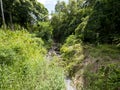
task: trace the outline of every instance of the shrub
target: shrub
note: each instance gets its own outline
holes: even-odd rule
[[[39,37],[42,38],[45,42],[45,44],[46,42],[48,46],[51,45],[52,41],[52,33],[53,29],[49,22],[39,22],[38,25],[34,26],[34,32],[38,38]]]
[[[83,87],[84,89],[82,90],[119,90],[120,82],[120,69],[119,65],[120,55],[119,56],[120,51],[116,45],[111,45],[106,44],[102,45],[96,46],[91,45],[87,45],[85,53],[87,57],[86,60],[89,60],[87,65],[84,69],[84,72],[82,76],[83,76],[84,82]],[[80,88],[79,85],[78,87]]]
[[[69,76],[74,76],[72,75],[76,72],[77,68],[76,66],[81,62],[81,59],[82,61],[84,57],[83,52],[83,50],[80,42],[78,42],[80,41],[76,39],[74,35],[69,36],[66,40],[66,43],[62,46],[60,51],[61,51],[64,63],[65,70]]]
[[[110,64],[103,66],[102,65],[96,73],[95,73],[88,71],[87,72],[85,71],[84,75],[86,76],[84,76],[87,82],[86,81],[85,89],[83,90],[119,90],[120,86],[119,88],[120,84],[120,69],[119,64],[115,63],[111,64]]]
[[[33,37],[33,36],[26,31],[7,31],[9,30],[4,31],[0,30],[0,90],[49,90],[64,90],[64,79],[62,69],[54,65],[50,66],[45,60],[46,49],[42,46],[44,46],[44,41],[43,43],[42,39]]]

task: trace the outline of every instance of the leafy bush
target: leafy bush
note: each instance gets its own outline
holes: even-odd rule
[[[66,43],[62,46],[60,51],[61,51],[64,63],[65,71],[71,76],[76,72],[77,68],[76,67],[81,61],[84,57],[83,52],[83,50],[80,42],[78,42],[80,41],[76,39],[74,35],[69,36],[66,40]]]
[[[34,26],[34,31],[37,37],[38,37],[42,38],[45,42],[46,43],[48,44],[46,45],[50,45],[52,42],[52,31],[53,31],[52,27],[49,22],[39,22],[38,25]]]
[[[43,47],[44,43],[42,40],[43,39],[33,37],[33,36],[26,31],[7,31],[9,30],[4,31],[0,30],[0,90],[64,90],[64,79],[62,69],[54,65],[50,66],[45,60],[46,49]]]
[[[101,66],[97,72],[95,73],[88,71],[83,74],[86,76],[84,76],[87,82],[86,81],[85,89],[83,90],[119,90],[120,89],[119,85],[120,87],[120,69],[119,64],[114,64],[116,63],[112,64],[109,64],[105,66]]]
[[[76,75],[77,78],[83,76],[82,77],[84,81],[83,84],[83,90],[119,90],[120,82],[120,70],[119,63],[120,65],[119,59],[120,61],[120,54],[119,56],[120,51],[118,47],[115,45],[109,45],[105,44],[103,45],[95,46],[91,45],[87,45],[83,48],[86,48],[85,54],[86,58],[85,60],[88,64],[83,63],[84,68],[82,68],[84,72],[83,72],[82,76],[81,74],[80,69],[79,71]],[[79,86],[77,86],[77,88],[81,88],[79,82]],[[78,75],[80,76],[77,76]]]

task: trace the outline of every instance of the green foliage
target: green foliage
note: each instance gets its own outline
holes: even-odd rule
[[[42,38],[48,46],[49,47],[52,43],[52,33],[53,29],[50,23],[48,22],[39,22],[38,24],[34,26],[34,32],[38,38],[39,37]]]
[[[83,40],[84,40],[85,28],[87,24],[87,22],[89,18],[89,16],[85,16],[87,17],[81,19],[82,22],[79,24],[75,30],[75,34],[77,37],[82,39]],[[91,37],[90,35],[89,38]],[[92,34],[92,33],[91,32],[91,34]],[[86,38],[86,37],[85,36],[85,38]]]
[[[94,44],[103,43],[115,43],[115,44],[119,41],[119,37],[120,31],[118,26],[120,26],[119,24],[120,20],[120,13],[118,9],[119,7],[120,9],[120,1],[118,0],[85,0],[87,1],[82,0],[78,0],[74,1],[75,0],[69,0],[69,2],[66,6],[66,4],[62,2],[58,2],[56,5],[56,10],[55,14],[53,14],[52,22],[51,22],[53,26],[53,35],[55,39],[58,39],[55,41],[63,42],[69,35],[74,34],[79,37],[85,42],[94,43]],[[65,9],[65,13],[64,11]]]
[[[46,18],[42,18],[46,15],[48,15],[48,12],[46,8],[40,3],[36,0],[8,0],[10,1],[6,0],[3,0],[3,6],[5,17],[5,21],[7,25],[7,26],[11,27],[13,23],[14,24],[18,24],[26,28],[29,28],[26,26],[31,25],[32,25],[38,21],[45,21],[47,20],[47,16]],[[0,22],[2,22],[1,16],[0,18]],[[3,23],[0,23],[0,27],[2,24]],[[1,12],[1,8],[0,10]]]
[[[74,35],[69,36],[66,40],[66,43],[62,46],[60,52],[61,50],[64,65],[65,69],[65,70],[70,77],[71,75],[72,77],[73,73],[74,75],[77,70],[77,65],[79,65],[81,61],[81,59],[82,61],[84,57],[83,52],[83,50],[80,42],[77,40],[76,39]]]
[[[119,68],[120,61],[119,63],[120,57],[120,52],[119,48],[115,45],[101,45],[97,46],[89,45],[86,46],[86,45],[84,46],[85,50],[85,54],[86,58],[85,61],[89,64],[85,65],[84,61],[83,64],[84,68],[80,69],[82,70],[84,71],[83,76],[84,81],[83,86],[83,90],[119,90],[120,82],[119,80],[120,76],[120,66]],[[81,75],[81,74],[80,70],[77,73],[77,75]],[[82,88],[78,86],[77,88]]]
[[[55,10],[56,8],[56,12],[55,15],[54,13],[51,21],[53,28],[53,35],[57,42],[63,42],[67,37],[73,33],[74,33],[74,29],[76,26],[76,22],[75,24],[76,19],[77,18],[72,16],[76,15],[74,13],[76,9],[74,6],[76,6],[76,2],[75,4],[74,1],[71,1],[71,4],[73,5],[66,5],[65,2],[58,2],[56,5]]]
[[[34,28],[34,30],[36,34],[37,37],[41,37],[43,39],[47,41],[48,40],[52,38],[52,29],[53,31],[52,27],[49,22],[39,22]]]
[[[64,90],[64,80],[63,73],[62,69],[54,65],[51,65],[45,61],[45,59],[46,49],[43,47],[44,43],[41,38],[38,38],[34,37],[26,31],[25,30],[19,31],[11,31],[5,30],[7,31],[0,30],[0,90]]]
[[[120,70],[119,63],[117,64],[109,64],[104,66],[100,66],[97,72],[95,73],[89,71],[85,72],[85,76],[84,76],[86,79],[87,80],[86,85],[84,90],[119,90],[120,82],[119,78],[120,80]]]
[[[107,56],[108,57],[112,59],[119,59],[120,57],[119,55],[120,51],[119,47],[118,47],[114,45],[101,45],[97,46],[94,47],[92,46],[93,47],[89,46],[88,51],[91,53],[89,53],[91,56],[96,58],[101,57],[106,60],[107,60]]]
[[[112,67],[112,63],[114,63],[119,62],[120,58],[120,36],[119,24],[120,22],[120,13],[118,9],[120,8],[120,0],[69,0],[69,2],[67,5],[62,2],[58,2],[55,7],[56,11],[53,15],[51,22],[51,23],[53,27],[53,35],[55,40],[62,43],[65,41],[60,51],[61,51],[65,69],[68,73],[72,77],[77,70],[79,74],[78,76],[82,74],[86,68],[87,67],[91,69],[86,70],[88,73],[88,77],[86,73],[87,80],[86,78],[85,83],[84,84],[88,81],[88,88],[85,90],[114,90],[118,89],[119,84],[117,81],[117,85],[110,81],[111,82],[103,81],[106,79],[102,78],[102,74],[106,72],[106,70],[101,71],[101,66],[98,65],[102,65],[106,68],[108,68],[112,71],[114,72],[112,73],[110,72],[107,78],[112,77],[119,77],[119,74],[115,73],[117,75],[113,74],[115,71],[116,73],[115,66],[118,71],[119,69],[118,65],[114,64]],[[87,54],[85,58],[85,61],[81,62],[83,58],[83,51],[82,49],[80,40],[81,40],[86,43],[91,43],[95,45],[96,46],[89,46],[89,49],[83,48],[86,50],[84,54]],[[82,55],[82,59],[76,59],[81,57]],[[87,87],[85,84],[84,88]],[[113,44],[111,45],[106,45],[108,44]],[[92,67],[89,67],[89,63],[90,65]],[[81,78],[83,76],[80,76],[80,80]],[[115,80],[117,79],[113,78],[111,78]],[[80,74],[79,71],[82,72]],[[95,81],[95,82],[92,81],[96,80]],[[104,45],[99,45],[102,44]],[[82,68],[81,70],[80,67]],[[96,70],[98,71],[93,71]],[[90,72],[90,77],[89,75]]]
[[[114,8],[120,8],[120,1],[118,0],[94,0],[95,2],[94,6],[92,7],[92,11],[90,15],[89,14],[89,19],[86,26],[85,31],[85,41],[94,43],[96,40],[96,34],[99,33],[99,34],[98,38],[100,43],[116,43],[114,42],[113,41],[116,36],[119,36],[120,32],[119,33],[119,28],[118,28],[120,20],[119,19],[120,12],[118,11],[119,10]],[[91,38],[89,37],[90,35],[91,37]]]

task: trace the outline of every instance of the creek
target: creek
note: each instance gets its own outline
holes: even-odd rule
[[[53,59],[53,56],[58,56],[56,57],[61,58],[61,55],[59,50],[58,47],[57,43],[54,43],[51,48],[48,52],[48,53],[46,57],[47,60],[50,61]],[[66,90],[76,90],[76,89],[72,83],[72,82],[71,78],[70,78],[66,76],[65,77],[64,81],[65,81]]]

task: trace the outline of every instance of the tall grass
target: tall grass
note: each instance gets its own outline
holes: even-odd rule
[[[44,47],[44,41],[43,43],[42,39],[33,37],[33,36],[26,31],[14,31],[5,30],[7,31],[0,30],[0,90],[64,90],[64,79],[62,69],[54,65],[52,65],[52,66],[47,63],[46,64],[45,58],[46,50]]]
[[[90,62],[84,70],[84,79],[85,83],[84,84],[84,89],[82,90],[119,90],[120,88],[120,61],[119,63],[120,59],[120,51],[118,47],[114,45],[101,45],[97,46],[90,46],[87,48],[87,52],[89,52],[89,56],[90,54],[89,60],[91,60],[91,64]]]

